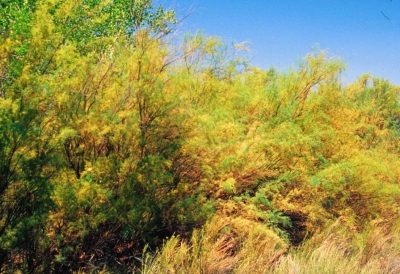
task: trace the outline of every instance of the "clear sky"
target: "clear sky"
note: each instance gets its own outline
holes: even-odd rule
[[[347,68],[342,78],[345,83],[351,82],[361,75],[367,73],[387,79],[396,84],[400,84],[400,0],[280,0],[233,0],[229,1],[217,0],[160,0],[156,2],[176,10],[179,19],[190,11],[194,12],[182,22],[181,31],[192,31],[201,30],[208,35],[217,35],[229,42],[240,42],[247,41],[251,43],[253,65],[267,69],[272,65],[279,70],[284,70],[296,65],[301,58],[311,51],[314,45],[319,44],[320,49],[328,50],[330,56],[340,56],[344,61]]]

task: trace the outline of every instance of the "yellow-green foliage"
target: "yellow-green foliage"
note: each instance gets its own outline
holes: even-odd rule
[[[175,23],[174,12],[152,7],[152,1],[90,1],[31,0],[27,1],[7,1],[0,13],[0,272],[50,272],[93,271],[127,272],[130,268],[140,269],[138,258],[145,245],[159,253],[154,257],[145,256],[144,272],[211,273],[242,273],[271,271],[323,273],[320,262],[332,258],[325,270],[345,273],[350,269],[374,272],[379,264],[391,270],[398,254],[391,246],[391,240],[379,241],[395,234],[387,231],[399,217],[400,187],[400,127],[399,88],[385,80],[365,75],[346,87],[341,83],[340,74],[344,68],[343,62],[321,50],[311,53],[296,67],[288,71],[264,70],[250,66],[244,53],[245,44],[227,46],[217,37],[208,37],[199,33],[174,38],[169,35],[171,24]],[[338,219],[359,234],[344,233],[338,236],[344,243],[323,232]],[[310,242],[295,250],[289,249],[310,238]],[[387,253],[378,265],[377,255]],[[313,242],[324,236],[314,247]]]

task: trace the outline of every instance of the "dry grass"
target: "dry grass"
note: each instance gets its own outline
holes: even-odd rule
[[[262,273],[266,266],[272,263],[287,250],[287,245],[275,234],[264,226],[252,221],[240,218],[230,219],[222,217],[215,217],[207,224],[203,230],[194,232],[190,243],[183,242],[177,237],[173,237],[169,239],[155,257],[146,259],[142,273],[146,274],[161,273],[213,273],[217,274],[222,273]],[[254,272],[254,268],[259,271]]]
[[[291,249],[270,230],[252,221],[238,218],[232,219],[220,217],[214,219],[206,225],[203,230],[195,232],[189,243],[182,241],[177,236],[169,239],[155,257],[148,257],[141,272],[145,274],[156,273],[201,273],[206,274],[217,273],[255,273],[293,274],[318,273],[363,273],[367,274],[384,273],[391,274],[400,273],[400,226],[389,227],[381,222],[374,222],[360,233],[342,226],[339,222],[333,225],[323,233],[316,235],[297,249]]]
[[[266,273],[283,274],[294,273],[292,274],[315,273],[365,273],[386,273],[391,274],[400,273],[400,239],[399,230],[395,227],[390,228],[378,222],[374,222],[361,233],[349,231],[338,223],[334,225],[329,229],[305,243],[300,249],[291,251],[286,255],[281,257],[279,261],[264,272]]]

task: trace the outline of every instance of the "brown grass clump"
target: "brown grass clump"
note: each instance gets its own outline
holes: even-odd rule
[[[363,232],[356,232],[343,227],[339,222],[333,225],[323,233],[317,235],[305,243],[297,250],[292,250],[286,255],[281,257],[277,263],[264,272],[266,273],[282,274],[293,273],[299,274],[314,273],[339,273],[354,273],[375,274],[382,273],[391,274],[400,273],[400,236],[398,227],[394,226],[390,227],[379,221],[371,223]]]
[[[358,231],[339,222],[334,224],[323,232],[316,235],[297,248],[288,249],[288,244],[283,241],[273,232],[266,227],[255,222],[240,218],[220,217],[216,216],[200,231],[195,231],[189,243],[184,241],[177,237],[170,238],[154,257],[149,257],[145,260],[142,273],[198,273],[209,274],[236,273],[241,274],[252,273],[295,274],[324,273],[329,274],[350,273],[376,274],[380,273],[393,274],[400,273],[400,225],[389,226],[382,221],[371,222],[363,231]]]
[[[266,227],[255,222],[240,218],[231,218],[216,216],[200,231],[195,231],[189,243],[182,241],[177,237],[170,238],[154,258],[146,258],[142,273],[213,273],[217,274],[221,273],[262,273],[268,266],[279,258],[287,249],[287,244],[283,241],[273,232]]]

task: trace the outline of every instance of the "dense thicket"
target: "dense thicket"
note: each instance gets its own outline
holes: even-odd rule
[[[356,234],[377,220],[390,227],[399,216],[400,191],[399,122],[399,88],[384,80],[365,75],[345,87],[339,79],[344,66],[340,60],[329,58],[321,51],[310,53],[298,67],[287,72],[253,68],[239,55],[243,45],[227,47],[217,38],[196,34],[177,37],[170,34],[176,21],[173,11],[153,7],[150,0],[120,1],[33,0],[29,1],[3,1],[0,6],[0,271],[6,273],[19,271],[31,273],[108,270],[116,273],[139,268],[143,247],[148,251],[161,247],[163,240],[175,234],[166,245],[176,249],[178,239],[192,239],[183,253],[193,256],[177,267],[191,265],[190,271],[202,270],[214,273],[241,272],[247,264],[234,265],[254,252],[265,260],[247,257],[247,263],[268,267],[290,247],[298,245],[307,237],[318,234],[338,220]],[[213,252],[224,255],[225,269],[220,265],[212,267],[216,257]],[[195,265],[193,259],[208,256],[208,265]],[[159,257],[151,264],[154,272],[160,266]],[[272,246],[275,255],[265,248]]]

